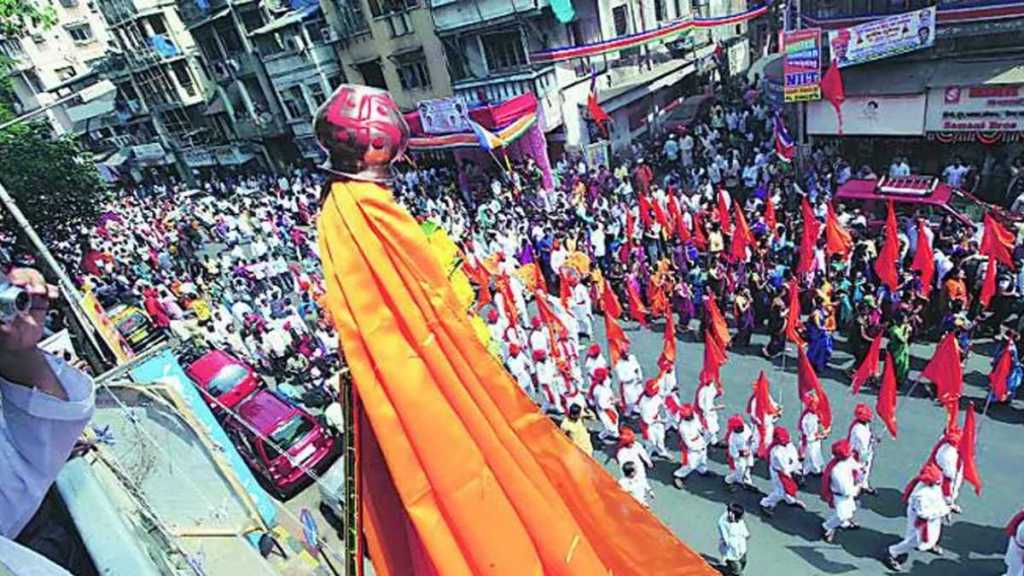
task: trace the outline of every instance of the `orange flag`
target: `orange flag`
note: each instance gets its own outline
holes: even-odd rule
[[[786,335],[790,341],[794,342],[798,347],[802,347],[805,343],[799,333],[801,310],[797,280],[794,278],[789,281],[789,306],[786,329]]]
[[[581,452],[534,404],[479,340],[444,270],[413,217],[393,200],[392,191],[372,182],[334,181],[319,217],[318,232],[327,292],[325,303],[336,325],[352,379],[359,439],[357,444],[361,526],[377,575],[390,576],[416,574],[426,565],[436,574],[546,574],[564,576],[583,574],[657,574],[710,576],[715,573],[697,554],[685,546],[652,513],[635,501],[599,463]]]
[[[638,292],[633,283],[627,280],[626,284],[627,292],[627,298],[631,317],[642,326],[646,327],[646,310],[641,300]]]
[[[777,221],[774,204],[769,195],[765,202],[764,217],[766,226],[767,226],[769,235],[774,236],[776,232]]]
[[[717,302],[714,296],[709,296],[705,301],[705,306],[707,317],[706,330],[712,333],[713,337],[717,339],[723,350],[728,347],[731,340],[727,324],[717,305]]]
[[[563,266],[563,269],[559,271],[559,297],[562,308],[568,311],[572,293],[571,283],[572,279],[568,271]]]
[[[773,415],[777,412],[771,399],[769,389],[769,384],[763,370],[762,370],[754,384],[752,400],[756,403],[754,415],[761,424],[757,427],[760,439],[758,451],[758,457],[763,459],[767,456],[770,439],[766,437],[767,427],[764,425],[769,415]]]
[[[897,391],[897,385],[894,365],[892,355],[887,350],[886,355],[885,368],[883,374],[881,385],[876,403],[876,412],[885,425],[894,439],[897,437],[897,425],[895,417],[896,413]]]
[[[1007,381],[1013,367],[1013,359],[1009,344],[1005,345],[997,363],[988,377],[990,383],[991,393],[996,402],[1002,402],[1006,400],[1008,393],[1008,388]]]
[[[994,295],[996,294],[997,288],[997,262],[994,258],[990,258],[986,266],[986,271],[982,285],[979,300],[985,310],[988,308]]]
[[[547,329],[549,336],[550,343],[553,349],[553,354],[558,356],[557,345],[558,341],[567,335],[567,329],[561,320],[553,311],[550,304],[547,299],[547,294],[539,291],[535,293],[535,299],[539,317]]]
[[[983,220],[984,226],[982,242],[980,248],[980,254],[988,256],[997,260],[1009,268],[1014,269],[1012,257],[1016,236],[1009,231],[986,210]]]
[[[549,292],[546,280],[542,272],[539,262],[535,262],[531,265],[533,266],[534,278],[535,282],[534,287],[535,290],[541,290],[544,294],[548,294]]]
[[[870,378],[877,375],[881,349],[882,335],[878,334],[873,340],[865,358],[852,377],[851,390],[851,394],[858,394],[863,384]]]
[[[669,194],[668,205],[669,217],[674,225],[675,229],[674,233],[679,236],[680,241],[684,242],[689,240],[689,232],[686,227],[678,201],[674,193]]]
[[[651,217],[651,204],[645,194],[640,193],[638,197],[638,205],[641,222],[645,230],[648,230],[652,227],[653,221]]]
[[[616,319],[620,318],[622,313],[622,308],[613,290],[612,290],[608,281],[604,280],[602,284],[601,302],[603,311],[606,316],[609,315]]]
[[[911,267],[912,270],[920,271],[922,284],[921,289],[921,295],[927,299],[933,287],[935,272],[935,264],[933,251],[929,243],[927,234],[925,232],[925,223],[923,220],[918,222],[917,239],[917,247]]]
[[[722,234],[727,236],[732,233],[732,225],[729,218],[729,212],[725,200],[725,193],[720,190],[717,196],[717,216],[720,223]]]
[[[694,245],[700,250],[706,250],[708,242],[704,230],[700,211],[693,212],[693,236],[692,234]]]
[[[661,356],[669,362],[674,364],[676,359],[676,347],[675,326],[674,313],[670,310],[666,315],[666,321],[664,329],[664,337],[663,350]]]
[[[612,368],[616,365],[628,348],[630,343],[628,338],[621,327],[612,315],[605,314],[604,318],[607,342],[611,366]]]
[[[958,452],[963,470],[963,480],[973,485],[977,495],[981,495],[982,481],[978,470],[975,456],[977,437],[977,431],[975,419],[975,411],[973,403],[970,403],[966,411]]]
[[[831,203],[827,205],[826,230],[826,252],[830,255],[838,254],[844,257],[848,256],[852,250],[853,246],[853,242],[851,234],[841,225],[835,213]]]
[[[932,381],[936,387],[936,395],[941,404],[946,406],[950,414],[954,414],[963,391],[963,375],[960,357],[960,349],[954,332],[950,331],[944,336],[930,361],[921,373],[921,376]]]
[[[703,365],[699,377],[700,383],[714,382],[720,391],[722,388],[720,373],[720,367],[724,364],[727,359],[727,354],[713,334],[710,331],[705,334]]]
[[[753,245],[755,241],[754,237],[749,227],[742,209],[740,207],[738,202],[734,202],[736,224],[731,238],[730,255],[737,261],[745,261],[747,257],[747,248]]]
[[[656,220],[661,227],[663,232],[667,238],[671,238],[673,234],[673,230],[665,211],[656,199],[651,202]]]
[[[803,222],[803,232],[799,252],[799,258],[797,270],[797,274],[805,274],[813,269],[814,261],[814,253],[818,237],[820,233],[820,225],[806,197],[802,199],[801,207]]]
[[[517,326],[519,321],[519,313],[514,299],[512,293],[510,283],[511,281],[507,273],[503,273],[496,281],[496,285],[500,294],[502,295],[502,304],[510,326]]]
[[[473,265],[467,260],[463,264],[463,268],[469,278],[475,282],[479,288],[478,300],[476,306],[477,312],[492,302],[492,294],[490,288],[490,276],[485,267],[481,264]]]
[[[879,251],[874,267],[877,276],[892,292],[898,288],[898,272],[899,246],[897,225],[892,200],[887,202],[887,218],[884,230],[883,248]]]
[[[827,430],[831,429],[832,421],[832,414],[829,399],[806,354],[805,347],[798,347],[798,393],[802,402],[808,393],[813,392],[818,399],[817,415],[823,428]]]

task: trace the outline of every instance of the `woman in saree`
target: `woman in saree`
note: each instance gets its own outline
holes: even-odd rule
[[[808,348],[807,353],[810,361],[816,372],[820,374],[826,367],[832,353],[833,342],[831,333],[827,330],[828,312],[820,296],[816,294],[813,299],[813,309],[805,325],[807,333]]]

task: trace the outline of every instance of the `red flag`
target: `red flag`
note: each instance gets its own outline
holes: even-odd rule
[[[635,219],[632,214],[632,211],[626,211],[626,238],[627,242],[632,242],[635,236]]]
[[[988,308],[995,293],[997,288],[997,262],[994,258],[990,258],[986,266],[986,270],[980,294],[979,300],[985,310]]]
[[[479,291],[478,300],[476,306],[477,312],[492,302],[492,294],[490,288],[490,276],[485,267],[479,264],[473,265],[468,259],[463,262],[463,270],[472,281],[478,285]]]
[[[898,232],[892,199],[887,202],[888,213],[884,231],[884,242],[874,265],[874,269],[879,279],[894,292],[898,286],[898,271],[897,267],[899,255]]]
[[[509,322],[510,326],[517,326],[519,321],[519,313],[514,299],[512,293],[510,285],[510,279],[508,275],[503,273],[496,281],[496,285],[500,294],[502,295],[502,304],[507,318]]]
[[[798,393],[802,401],[808,393],[813,392],[818,399],[818,405],[816,413],[824,429],[829,430],[832,424],[832,414],[829,400],[806,354],[804,347],[799,347],[798,352]]]
[[[552,310],[546,293],[536,292],[535,298],[538,314],[548,331],[552,346],[555,347],[559,339],[563,337],[567,334],[567,329],[560,319]]]
[[[732,226],[729,218],[729,214],[725,199],[725,194],[721,189],[718,193],[717,206],[717,216],[720,223],[722,234],[727,236],[732,233]]]
[[[591,118],[598,126],[601,131],[606,134],[607,128],[606,124],[610,118],[606,111],[601,106],[598,101],[596,93],[591,92],[588,96],[587,103],[587,108]]]
[[[897,425],[895,417],[896,413],[897,391],[897,384],[892,355],[887,350],[885,368],[883,374],[882,381],[876,403],[876,412],[881,420],[883,421],[894,439],[897,437]]]
[[[799,347],[802,347],[805,343],[799,333],[801,311],[799,297],[799,291],[796,279],[792,278],[789,284],[789,307],[787,320],[786,333],[787,337]]]
[[[853,243],[851,234],[842,226],[837,217],[830,202],[827,207],[826,228],[826,252],[830,255],[839,254],[845,258],[852,251]]]
[[[602,284],[601,303],[603,312],[606,316],[609,315],[616,319],[620,318],[622,313],[622,308],[615,294],[610,287],[610,285],[606,279]]]
[[[748,225],[743,211],[740,207],[738,202],[734,202],[736,225],[731,240],[731,246],[730,253],[732,257],[738,261],[745,261],[747,256],[747,248],[754,244],[754,237]]]
[[[571,298],[571,285],[570,287],[571,277],[567,270],[563,267],[559,272],[559,296],[561,304],[564,310],[569,310],[569,302]]]
[[[976,494],[980,495],[982,484],[981,478],[977,466],[975,455],[977,433],[975,419],[975,410],[972,402],[968,406],[964,421],[960,443],[958,447],[958,451],[960,462],[963,467],[963,479],[974,486]]]
[[[1008,392],[1007,380],[1012,370],[1013,364],[1012,354],[1008,343],[1004,348],[997,363],[988,377],[990,384],[992,395],[997,402],[1002,402],[1006,400]]]
[[[936,395],[940,402],[946,406],[951,415],[958,409],[958,404],[963,388],[963,374],[960,359],[960,349],[954,332],[950,331],[946,333],[928,364],[921,373],[921,376],[930,380],[936,385]]]
[[[661,227],[664,233],[668,238],[672,238],[673,232],[672,227],[664,210],[658,202],[655,200],[651,202],[654,213],[655,219]]]
[[[769,196],[765,201],[764,219],[770,235],[774,235],[776,232],[777,221],[776,217],[774,204]]]
[[[627,280],[626,284],[627,292],[627,298],[631,317],[642,326],[646,327],[646,310],[634,285],[634,283]]]
[[[877,375],[882,338],[882,334],[878,334],[873,340],[865,358],[852,377],[851,394],[858,394],[863,384],[870,378]]]
[[[661,356],[669,362],[674,364],[676,357],[676,349],[675,326],[674,315],[670,310],[666,315],[666,322],[664,330],[664,341],[662,354]]]
[[[720,374],[720,367],[724,364],[727,359],[727,355],[721,344],[713,335],[710,331],[705,334],[703,365],[699,377],[700,383],[714,382],[720,391],[722,388]]]
[[[984,231],[980,251],[981,255],[986,255],[997,260],[1009,268],[1014,269],[1012,257],[1015,241],[1015,235],[1009,231],[987,211],[984,216]]]
[[[629,342],[628,338],[613,316],[609,314],[605,314],[604,318],[606,335],[611,366],[614,367],[628,348]]]
[[[761,423],[758,431],[760,438],[758,453],[758,457],[762,459],[766,457],[770,438],[766,438],[766,428],[764,424],[769,416],[774,414],[773,405],[770,397],[769,388],[769,384],[762,369],[757,380],[754,385],[753,395],[753,399],[756,404],[754,417]]]
[[[703,228],[701,215],[699,211],[693,213],[693,240],[694,244],[699,250],[703,250],[707,248],[707,239]]]
[[[651,208],[650,203],[645,194],[640,193],[638,197],[638,201],[639,215],[644,228],[646,230],[650,229],[653,225],[653,221],[650,214]]]
[[[925,231],[925,220],[918,221],[917,240],[917,247],[911,267],[921,273],[921,295],[927,299],[933,287],[935,272],[934,254]]]
[[[802,199],[803,232],[799,252],[799,261],[797,269],[797,274],[805,274],[812,269],[814,262],[814,252],[818,236],[820,233],[820,226],[806,197]]]
[[[841,74],[839,67],[834,60],[821,80],[820,86],[822,98],[829,101],[835,110],[837,116],[838,130],[839,135],[843,135],[843,118],[841,109],[842,105],[845,100],[845,91]]]
[[[705,301],[705,308],[707,317],[706,330],[712,333],[713,337],[717,339],[723,350],[729,345],[731,338],[729,333],[727,324],[717,305],[715,298],[710,295]]]
[[[676,197],[673,193],[669,198],[668,204],[669,216],[674,224],[675,228],[675,232],[678,236],[681,242],[686,242],[690,240],[690,232],[687,227]]]

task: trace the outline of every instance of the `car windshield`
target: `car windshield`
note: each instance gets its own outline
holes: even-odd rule
[[[278,426],[270,436],[270,439],[274,445],[284,450],[288,450],[293,446],[313,428],[313,422],[299,414],[295,414],[285,422]]]
[[[219,396],[235,388],[247,375],[247,370],[239,364],[230,364],[221,368],[208,384],[208,391],[215,396]]]

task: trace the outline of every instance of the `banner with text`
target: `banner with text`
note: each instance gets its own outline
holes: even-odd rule
[[[784,74],[784,102],[795,102],[819,100],[821,96],[820,88],[821,72],[821,29],[803,29],[784,33],[783,37],[784,55],[783,70]]]
[[[1024,132],[1024,84],[1002,84],[1004,85],[952,86],[929,89],[925,125],[927,132]]]
[[[838,62],[840,68],[851,66],[885,58],[933,46],[935,37],[936,7],[930,7],[921,10],[890,16],[848,28],[829,31],[829,44],[831,51],[831,59]]]

